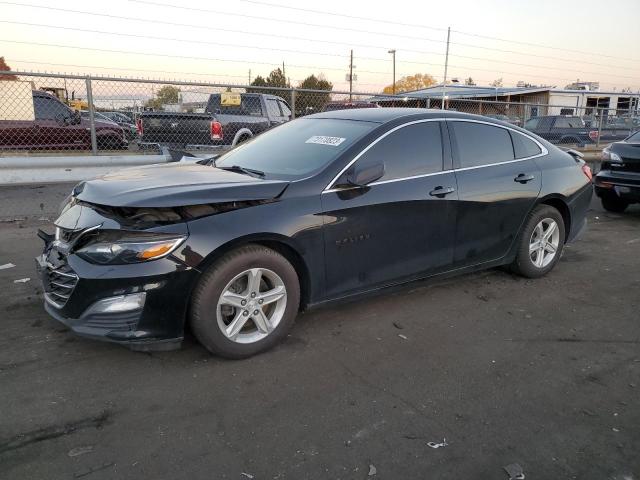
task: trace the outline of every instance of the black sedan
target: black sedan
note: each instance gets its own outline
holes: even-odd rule
[[[595,177],[595,189],[597,196],[601,199],[603,207],[609,211],[621,213],[631,204],[640,202],[640,132],[636,132],[624,140],[610,145],[603,150],[601,169]]]
[[[529,278],[543,276],[557,264],[565,243],[575,239],[584,226],[592,193],[591,172],[585,163],[519,127],[483,117],[444,111],[388,108],[343,110],[312,115],[278,126],[214,160],[185,164],[170,164],[126,170],[77,184],[55,225],[56,235],[39,232],[47,246],[37,262],[45,288],[45,308],[51,315],[81,335],[125,344],[137,350],[179,347],[187,321],[200,342],[213,353],[232,358],[248,357],[276,345],[293,325],[298,310],[428,277],[441,277],[504,265]]]

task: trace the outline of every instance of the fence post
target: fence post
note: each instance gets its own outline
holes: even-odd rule
[[[93,156],[98,154],[96,133],[95,128],[95,115],[92,90],[92,86],[91,77],[87,76],[85,81],[86,85],[87,98],[89,113],[91,142]]]
[[[598,124],[598,134],[596,142],[596,147],[598,147],[599,149],[600,143],[600,138],[602,130],[603,118],[603,110],[600,110],[600,114]],[[598,111],[596,107],[596,112]]]
[[[296,91],[294,87],[291,92],[291,102],[292,118],[290,119],[295,119],[296,117]]]

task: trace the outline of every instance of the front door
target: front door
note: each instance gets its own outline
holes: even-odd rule
[[[449,120],[448,124],[452,140],[452,147],[459,197],[457,212],[454,263],[458,267],[480,264],[504,257],[513,243],[524,220],[536,201],[541,188],[541,172],[535,161],[535,157],[542,155],[543,151],[539,145],[529,137],[499,126],[476,122]]]
[[[355,161],[364,165],[384,162],[386,173],[381,179],[364,188],[330,188],[321,195],[324,215],[324,230],[327,296],[334,297],[423,276],[449,268],[452,261],[455,226],[455,206],[457,195],[454,173],[450,169],[449,149],[443,147],[440,121],[429,121],[408,124],[382,137]]]

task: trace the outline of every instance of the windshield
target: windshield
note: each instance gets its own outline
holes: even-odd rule
[[[640,143],[640,131],[638,131],[633,134],[626,139],[626,142],[631,143]]]
[[[239,166],[264,172],[267,177],[289,179],[302,178],[322,169],[336,158],[350,146],[380,124],[372,122],[330,119],[307,119],[303,118],[286,123],[265,133],[219,157],[216,161],[216,166],[221,167]]]

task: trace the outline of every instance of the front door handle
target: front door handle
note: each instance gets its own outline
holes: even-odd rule
[[[456,190],[452,187],[446,187],[438,186],[433,190],[429,192],[429,195],[434,197],[443,198],[447,195],[452,193]]]
[[[535,177],[532,175],[528,175],[520,173],[518,176],[514,178],[514,181],[523,184],[525,184],[530,181],[534,180]]]

